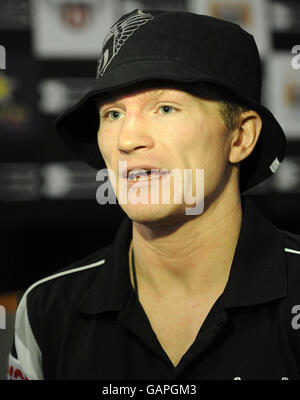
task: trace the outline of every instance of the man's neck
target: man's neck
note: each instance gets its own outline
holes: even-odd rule
[[[133,243],[135,266],[139,290],[143,288],[161,299],[168,297],[186,299],[197,299],[215,292],[222,292],[228,279],[229,274],[240,230],[242,217],[242,208],[239,195],[233,200],[220,202],[210,207],[201,215],[183,224],[167,228],[168,233],[164,235],[161,227],[155,227],[133,222]]]

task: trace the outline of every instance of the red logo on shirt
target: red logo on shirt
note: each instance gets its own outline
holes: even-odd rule
[[[22,371],[19,369],[14,369],[13,366],[10,366],[9,371],[9,375],[10,379],[15,380],[27,380],[27,377],[23,375]]]
[[[9,357],[9,363],[8,376],[8,380],[28,380],[28,379],[24,372],[18,359],[17,359],[10,354]]]

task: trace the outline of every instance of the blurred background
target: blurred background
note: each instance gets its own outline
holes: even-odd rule
[[[182,10],[214,16],[235,22],[254,35],[261,55],[263,74],[263,102],[278,119],[286,134],[288,142],[286,159],[273,177],[248,191],[259,210],[280,228],[300,234],[300,22],[300,2],[296,0],[97,0],[0,0],[0,219],[2,238],[0,242],[1,263],[0,304],[6,309],[5,324],[0,327],[0,379],[5,379],[7,355],[12,342],[15,312],[19,298],[27,287],[37,280],[111,242],[124,215],[117,205],[99,205],[96,201],[96,171],[78,160],[63,144],[54,132],[54,121],[59,113],[82,97],[92,85],[103,39],[110,26],[123,14],[136,8]]]

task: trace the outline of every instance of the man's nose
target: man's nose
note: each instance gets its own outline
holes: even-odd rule
[[[153,138],[150,132],[149,120],[148,123],[146,119],[141,113],[137,112],[129,112],[125,115],[119,135],[118,140],[118,149],[122,152],[129,153],[135,150],[145,148],[149,148],[153,146]]]

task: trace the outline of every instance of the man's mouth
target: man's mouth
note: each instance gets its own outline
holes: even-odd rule
[[[152,167],[154,168],[133,168],[128,170],[127,179],[129,182],[146,181],[153,179],[156,179],[169,173],[169,170],[165,169],[159,170],[158,168]]]
[[[129,171],[127,179],[131,182],[140,181],[144,181],[150,179],[158,178],[161,176],[165,175],[170,171],[166,170],[161,171],[157,169],[148,169],[144,170],[136,169],[131,169],[133,170]]]
[[[155,169],[140,170],[138,169],[131,169],[133,170],[129,171],[128,176],[127,178],[129,182],[146,181],[152,179],[156,179],[169,173],[170,172],[166,169],[161,170]]]

